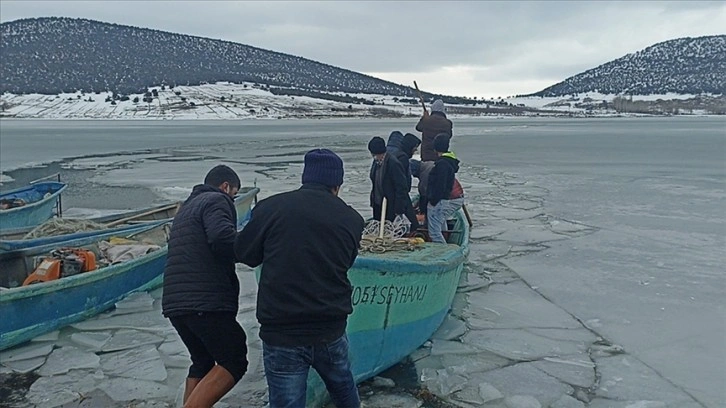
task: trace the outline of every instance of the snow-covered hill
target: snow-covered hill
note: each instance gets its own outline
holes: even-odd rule
[[[554,97],[587,93],[597,93],[609,95],[664,95],[668,94],[689,95],[709,94],[716,95],[726,94],[726,35],[680,38],[659,43],[638,52],[627,55],[566,79],[530,96]]]

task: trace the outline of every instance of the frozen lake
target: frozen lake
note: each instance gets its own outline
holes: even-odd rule
[[[452,147],[463,163],[459,174],[474,221],[468,271],[451,315],[434,340],[412,355],[416,377],[432,392],[455,406],[530,407],[726,407],[726,278],[726,118],[685,118],[537,119],[455,119]],[[263,197],[299,186],[303,153],[313,147],[329,147],[345,160],[346,175],[341,197],[366,215],[369,188],[367,141],[374,135],[387,137],[391,130],[412,131],[416,122],[395,120],[141,122],[121,121],[1,121],[0,126],[0,166],[4,190],[58,170],[70,184],[63,207],[88,210],[142,207],[155,200],[183,199],[213,165],[223,161],[237,170],[246,185],[256,180]],[[137,399],[159,406],[173,405],[184,375],[183,353],[158,309],[157,292],[136,302],[128,313],[113,312],[60,331],[57,339],[35,342],[33,358],[20,359],[0,352],[0,375],[38,364],[37,385],[12,397],[12,406],[78,406],[76,391],[103,405],[126,406],[133,387],[144,390]],[[230,406],[264,406],[264,379],[253,363],[250,371],[225,401]],[[239,320],[255,341],[254,281],[245,266],[238,269],[243,285]],[[419,405],[400,387],[389,389],[369,385],[366,407]],[[156,331],[129,355],[116,358],[103,351],[106,346],[121,354],[127,330],[134,330],[151,318]],[[72,383],[83,387],[50,404],[40,389],[68,389]],[[127,367],[138,361],[152,362],[141,379]],[[70,354],[81,366],[68,367],[56,361]],[[251,361],[259,360],[259,343],[250,345]],[[124,314],[131,322],[101,324]]]

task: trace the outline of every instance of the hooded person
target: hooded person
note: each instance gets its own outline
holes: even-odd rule
[[[453,137],[453,123],[447,117],[445,111],[445,105],[441,99],[437,99],[432,103],[430,115],[425,109],[423,115],[415,127],[417,131],[422,132],[421,157],[421,161],[435,161],[438,157],[433,146],[433,141],[437,134],[445,133]]]
[[[450,136],[444,132],[435,137],[433,145],[438,157],[429,173],[426,192],[428,201],[427,208],[427,219],[429,235],[433,242],[446,243],[443,233],[447,225],[446,220],[453,216],[464,204],[464,193],[461,185],[456,178],[460,163],[456,156],[450,149]]]
[[[409,192],[411,188],[411,176],[410,161],[421,143],[421,140],[416,136],[410,133],[408,133],[403,136],[400,151],[394,154],[396,157],[403,166],[406,176]]]
[[[370,195],[370,204],[373,209],[373,218],[380,221],[383,209],[383,198],[387,200],[385,219],[393,222],[397,215],[404,215],[411,222],[411,231],[417,230],[419,226],[410,197],[410,183],[406,180],[409,161],[406,157],[405,166],[392,154],[387,152],[384,140],[379,137],[374,137],[369,141],[368,149],[374,160],[372,166],[370,176],[372,187]]]
[[[359,213],[342,200],[338,194],[344,175],[343,160],[329,149],[313,149],[305,154],[301,188],[296,190],[280,193],[259,201],[253,209],[251,218],[235,240],[234,250],[238,260],[252,267],[261,266],[257,297],[256,317],[260,325],[259,336],[262,340],[264,369],[269,392],[269,406],[274,407],[303,407],[306,399],[306,380],[310,367],[314,368],[323,380],[334,404],[339,407],[360,407],[360,402],[348,355],[348,339],[345,333],[348,317],[352,312],[352,287],[348,277],[348,271],[355,261],[365,222]]]
[[[387,152],[391,153],[395,153],[401,149],[404,136],[400,131],[394,131],[390,133],[386,146]]]

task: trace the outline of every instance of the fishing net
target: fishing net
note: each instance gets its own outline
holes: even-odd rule
[[[100,224],[89,220],[77,219],[73,219],[53,218],[35,228],[26,234],[23,239],[28,239],[53,236],[68,234],[84,231],[102,230],[106,228],[105,224]]]
[[[377,220],[370,220],[364,229],[362,238],[360,244],[360,251],[364,252],[379,253],[404,250],[411,251],[415,249],[425,241],[419,238],[402,238],[409,232],[410,226],[410,222],[404,217],[400,215],[395,218],[393,222],[386,220],[383,228],[383,237],[380,236],[381,223]]]
[[[410,226],[410,222],[405,217],[398,215],[393,222],[385,219],[383,238],[400,238],[408,233]],[[363,231],[363,236],[371,236],[380,237],[380,221],[376,220],[370,220]]]

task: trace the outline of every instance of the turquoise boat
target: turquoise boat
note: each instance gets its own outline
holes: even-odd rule
[[[449,221],[448,245],[425,242],[412,251],[403,250],[378,253],[360,253],[347,275],[353,287],[352,300],[354,313],[348,318],[347,333],[349,340],[351,366],[356,383],[369,379],[398,363],[428,340],[439,327],[450,310],[469,251],[469,224],[463,210],[459,210],[454,219]],[[321,379],[314,370],[310,370],[307,392],[307,407],[322,407],[330,399]]]
[[[66,188],[66,184],[59,182],[48,182],[42,182],[34,183],[24,187],[0,193],[0,230],[6,233],[38,225],[51,218],[54,214],[54,210],[57,206],[61,192]]]
[[[0,253],[0,342],[0,351],[19,344],[42,334],[88,318],[113,307],[115,303],[134,292],[149,290],[161,286],[167,251],[166,243],[171,220],[149,222],[132,232],[123,233],[107,231],[90,236]],[[123,237],[141,242],[155,244],[159,248],[130,260],[101,267],[95,270],[80,273],[47,282],[21,286],[24,280],[36,269],[36,257],[43,257],[60,248],[80,248],[94,252],[96,259],[100,259],[100,242],[114,237]],[[250,210],[260,189],[255,187],[236,197],[235,204],[238,215],[238,228],[242,227],[250,217]]]

